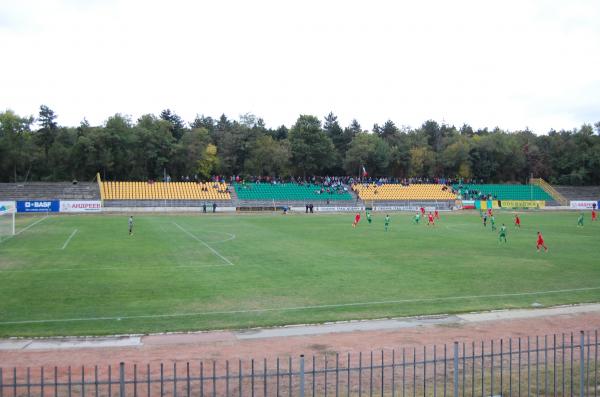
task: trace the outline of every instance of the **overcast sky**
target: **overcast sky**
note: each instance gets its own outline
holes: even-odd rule
[[[265,119],[267,126],[292,125],[300,113],[322,117],[332,110],[345,127],[355,117],[366,130],[391,118],[397,125],[419,126],[427,118],[459,126],[466,122],[474,127],[529,128],[538,133],[600,121],[600,1],[557,0],[537,1],[468,1],[230,0],[216,1],[38,0],[1,0],[0,5],[0,109],[11,109],[22,115],[36,114],[42,103],[54,109],[61,125],[76,126],[85,117],[95,126],[117,111],[135,118],[169,108],[190,122],[197,113],[218,117],[222,112],[235,119],[247,111]]]

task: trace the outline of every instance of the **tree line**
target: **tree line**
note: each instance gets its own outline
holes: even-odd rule
[[[37,117],[21,116],[10,110],[0,113],[0,182],[92,180],[98,171],[105,180],[136,180],[161,179],[165,171],[175,180],[185,177],[207,180],[213,175],[267,176],[360,175],[363,165],[370,176],[477,179],[488,183],[501,182],[526,182],[531,174],[556,184],[567,185],[600,184],[600,122],[571,130],[550,131],[545,135],[537,135],[528,130],[517,131],[474,129],[467,124],[457,127],[429,119],[418,128],[398,127],[391,119],[366,131],[356,119],[343,128],[333,113],[326,115],[322,121],[314,115],[300,115],[292,127],[267,128],[263,119],[247,113],[234,120],[222,115],[218,118],[200,115],[188,123],[168,108],[157,115],[147,114],[134,121],[120,114],[109,117],[103,125],[93,127],[85,119],[76,127],[58,126],[56,112],[42,104]]]

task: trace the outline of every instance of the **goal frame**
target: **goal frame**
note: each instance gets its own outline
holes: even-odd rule
[[[12,223],[10,227],[10,231],[8,235],[9,236],[14,236],[16,233],[16,211],[5,211],[0,213],[0,217],[4,217],[5,216],[9,217]]]

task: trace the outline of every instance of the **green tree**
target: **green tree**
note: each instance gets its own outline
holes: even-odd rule
[[[44,156],[46,164],[48,164],[48,160],[49,150],[57,134],[58,129],[58,125],[55,121],[57,117],[53,110],[51,110],[47,105],[41,105],[40,108],[38,120],[40,127],[36,134],[38,142],[43,148],[44,152]]]
[[[172,158],[170,162],[170,168],[177,175],[193,178],[198,176],[198,161],[204,157],[206,148],[210,142],[210,135],[207,128],[194,128],[186,131],[180,141],[174,146],[174,150]]]
[[[181,117],[176,114],[169,109],[166,109],[161,112],[160,117],[161,119],[166,121],[170,123],[169,129],[171,134],[176,141],[179,141],[183,135],[185,131],[185,124]]]
[[[323,129],[334,145],[335,149],[335,155],[332,161],[333,174],[337,174],[342,172],[342,160],[348,145],[344,132],[337,120],[337,117],[331,111],[325,118]]]
[[[331,140],[321,128],[321,124],[317,117],[309,115],[301,115],[297,120],[290,130],[289,136],[292,160],[292,163],[298,173],[304,176],[319,173],[330,167],[334,159],[334,146]]]
[[[197,162],[197,171],[199,178],[206,181],[209,180],[214,171],[216,170],[218,165],[217,148],[214,144],[208,144],[205,149],[203,155]]]
[[[433,177],[435,176],[433,172],[434,171],[435,161],[434,153],[428,147],[423,146],[410,149],[410,176],[415,177]]]
[[[348,149],[344,163],[344,169],[348,175],[355,175],[364,165],[370,176],[381,176],[386,175],[386,173],[390,158],[390,151],[389,147],[379,136],[363,132],[355,136]]]
[[[215,121],[209,116],[200,115],[196,115],[195,119],[194,120],[190,125],[192,129],[204,128],[207,131],[212,135],[214,131],[215,127]]]
[[[250,152],[245,162],[244,170],[247,175],[282,176],[289,174],[289,163],[291,155],[288,141],[276,141],[269,135],[263,135],[253,142],[250,148]]]
[[[439,164],[442,170],[442,175],[453,177],[470,178],[471,176],[471,167],[469,154],[470,150],[469,140],[465,138],[462,138],[447,146],[439,156]]]
[[[32,140],[31,127],[34,121],[34,117],[20,117],[9,109],[4,112],[0,113],[0,181],[7,182],[11,181],[16,182],[28,179],[33,163],[37,160],[37,148]]]

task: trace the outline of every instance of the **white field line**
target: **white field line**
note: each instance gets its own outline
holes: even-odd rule
[[[218,251],[211,247],[205,242],[189,232],[178,224],[174,222],[172,223],[185,233],[197,241],[201,243],[214,253],[215,255],[219,257],[229,265],[233,266],[234,264],[225,257],[221,255]]]
[[[184,269],[208,268],[210,267],[221,268],[226,267],[229,265],[216,264],[211,265],[189,265],[167,266],[130,266],[124,265],[120,267],[92,267],[70,268],[58,268],[36,269],[0,269],[0,273],[7,272],[23,273],[30,272],[50,272],[73,271],[87,271],[91,272],[95,271],[114,270],[128,271],[135,270],[158,269],[163,269],[166,271],[179,268]]]
[[[61,249],[62,250],[64,250],[67,246],[76,233],[77,233],[78,229],[75,229],[67,239]]]
[[[225,232],[214,232],[216,233],[220,233],[228,235],[230,237],[226,239],[216,241],[212,241],[209,243],[213,244],[217,244],[227,242],[235,239],[236,237],[236,235],[231,233]]]
[[[544,295],[584,291],[600,290],[600,287],[586,287],[582,288],[540,291],[516,293],[509,293],[482,295],[474,295],[408,299],[379,301],[346,303],[303,306],[275,308],[271,308],[219,311],[212,311],[181,313],[163,314],[110,316],[104,317],[95,317],[56,319],[10,321],[0,322],[0,325],[29,324],[42,323],[55,323],[116,320],[119,321],[125,319],[168,318],[202,316],[274,312],[295,311],[347,307],[354,307],[380,305],[409,303],[430,302],[437,302],[472,299],[495,298]]]
[[[1,241],[0,242],[1,243],[6,241],[24,232],[30,228],[34,226],[48,218],[48,215],[47,215],[42,218],[34,222],[23,229],[19,231],[5,239]]]

